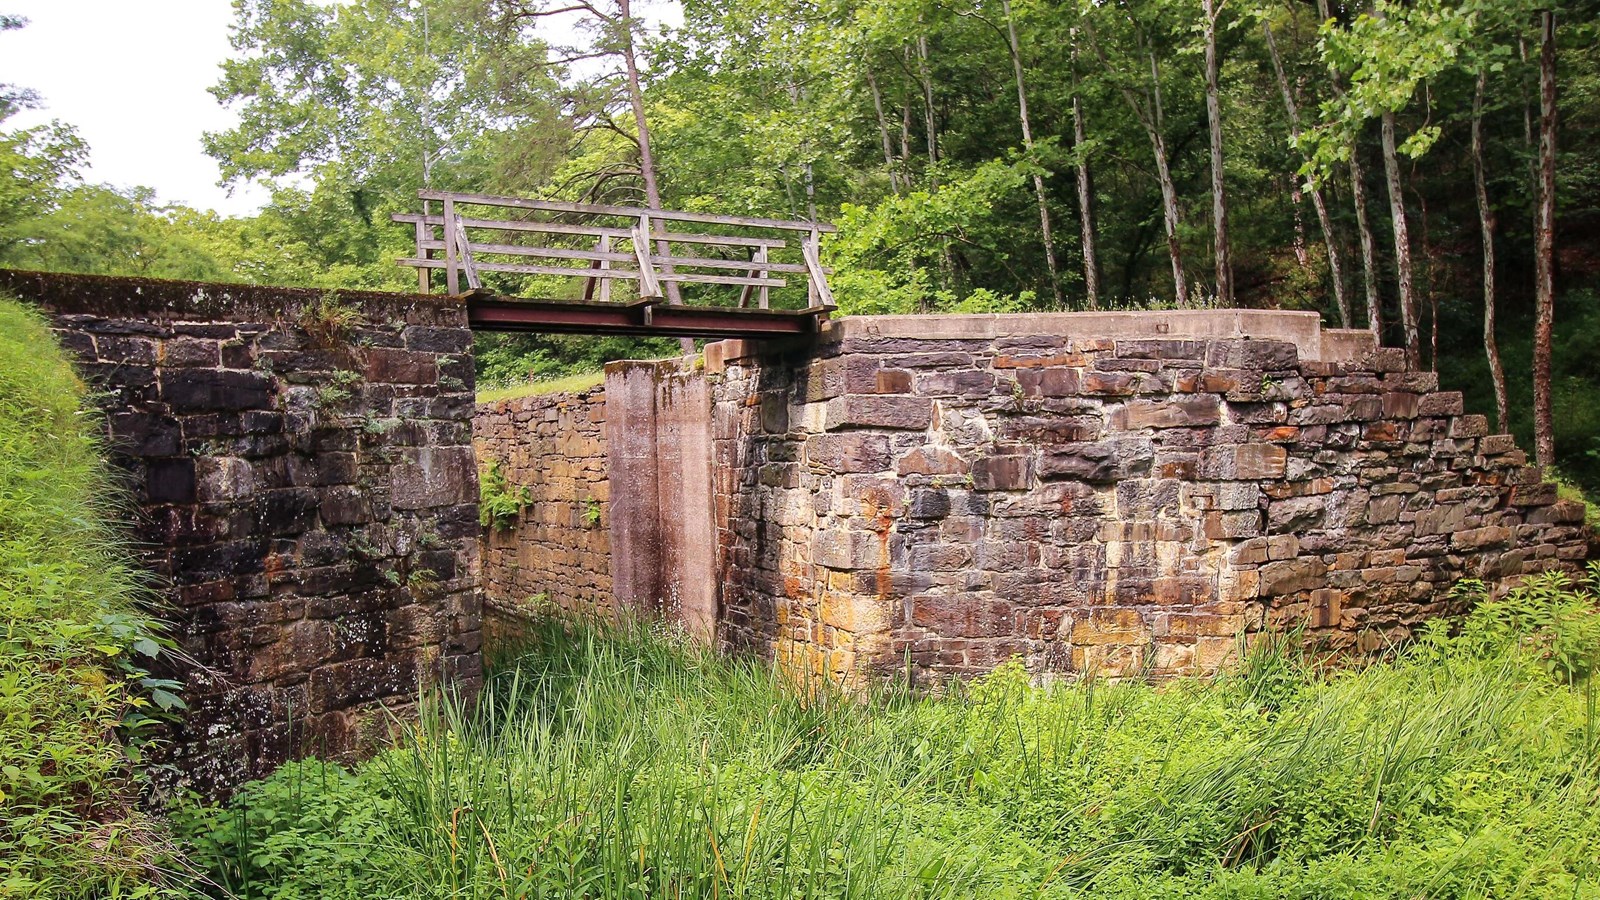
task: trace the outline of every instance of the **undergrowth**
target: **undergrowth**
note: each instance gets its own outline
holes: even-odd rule
[[[522,654],[500,661],[477,707],[436,696],[399,747],[351,770],[308,760],[249,786],[226,808],[187,806],[174,814],[192,860],[210,872],[209,894],[257,897],[712,897],[1600,897],[1600,779],[1593,669],[1600,646],[1590,585],[1545,575],[1504,599],[1481,604],[1453,636],[1438,626],[1392,660],[1348,671],[1319,671],[1283,641],[1258,645],[1235,674],[1158,685],[1086,681],[1037,687],[1016,662],[937,699],[885,693],[862,699],[788,681],[757,662],[717,657],[672,634],[642,626],[543,622]]]
[[[151,890],[156,828],[132,806],[136,790],[130,756],[137,757],[142,733],[161,709],[179,704],[172,683],[150,678],[143,667],[167,645],[141,610],[141,590],[119,542],[107,523],[116,519],[116,491],[97,452],[97,417],[84,407],[84,389],[37,314],[14,301],[0,297],[0,897],[69,897],[139,896]]]

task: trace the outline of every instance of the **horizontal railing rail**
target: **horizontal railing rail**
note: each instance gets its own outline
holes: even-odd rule
[[[820,235],[837,230],[829,223],[724,215],[426,190],[418,192],[424,212],[396,214],[391,219],[414,228],[415,253],[397,263],[417,269],[419,291],[432,292],[434,270],[445,272],[445,289],[452,294],[482,287],[482,273],[558,276],[585,279],[583,299],[610,302],[612,282],[634,282],[639,301],[678,300],[677,286],[696,284],[740,287],[737,306],[770,309],[772,290],[789,286],[793,275],[806,284],[808,309],[829,310],[835,306],[827,278],[832,271],[821,264]],[[490,218],[492,214],[463,215],[462,206],[512,211],[517,218]],[[740,233],[714,234],[685,230],[684,225],[712,226]],[[792,247],[799,251],[798,262],[782,262],[773,256]],[[516,234],[539,236],[544,242],[510,243]],[[753,234],[749,231],[798,233],[792,238]],[[626,225],[592,223],[584,220],[621,219]],[[560,246],[549,242],[565,238],[585,246]]]

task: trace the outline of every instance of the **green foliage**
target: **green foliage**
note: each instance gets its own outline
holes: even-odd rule
[[[480,523],[483,527],[503,530],[512,527],[523,511],[533,500],[532,491],[526,486],[511,485],[499,460],[491,460],[480,476],[480,498],[479,503]]]
[[[137,788],[128,757],[138,757],[147,727],[164,713],[181,707],[175,682],[150,676],[147,668],[171,646],[141,609],[144,592],[110,523],[117,517],[116,488],[97,451],[98,416],[84,405],[84,390],[40,316],[15,301],[0,298],[0,895],[59,898],[144,895],[148,890],[158,831],[134,806]]]
[[[1551,648],[1565,641],[1591,660],[1600,643],[1578,619],[1595,615],[1588,589],[1541,580],[1468,616],[1455,639],[1438,630],[1390,661],[1352,670],[1318,671],[1289,640],[1258,644],[1239,673],[1209,681],[1038,684],[1016,661],[939,697],[843,696],[824,684],[797,684],[758,662],[715,655],[677,634],[642,625],[537,623],[525,652],[502,661],[475,709],[448,697],[433,699],[397,748],[349,772],[308,762],[250,787],[228,808],[190,808],[177,820],[192,861],[238,895],[284,897],[1158,897],[1597,896],[1600,774],[1594,695],[1550,675]]]
[[[589,528],[596,528],[602,523],[602,506],[598,499],[591,497],[584,500],[582,518],[585,526]]]
[[[322,294],[315,300],[303,305],[299,319],[300,328],[307,332],[317,346],[328,348],[338,346],[345,342],[351,329],[363,319],[361,310],[343,300],[337,291],[329,291]]]
[[[1595,592],[1600,583],[1600,563],[1591,563],[1583,576],[1576,579],[1562,571],[1549,572],[1529,577],[1499,597],[1489,596],[1482,581],[1466,580],[1455,588],[1455,597],[1473,603],[1473,611],[1466,619],[1456,645],[1487,656],[1510,644],[1517,644],[1548,673],[1569,685],[1587,682],[1600,666],[1600,595]]]

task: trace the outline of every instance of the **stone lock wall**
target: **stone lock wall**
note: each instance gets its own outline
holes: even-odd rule
[[[448,678],[470,693],[481,682],[477,499],[471,432],[473,373],[464,309],[439,298],[25,273],[0,270],[0,288],[41,306],[105,408],[112,459],[129,475],[137,547],[169,604],[163,610],[184,650],[200,667],[172,673],[184,680],[189,712],[172,734],[171,760],[201,789],[222,793],[296,755],[359,752],[384,735],[389,707],[412,703],[420,686]]]
[[[610,484],[607,471],[606,394],[598,387],[587,391],[530,396],[478,404],[472,428],[479,464],[484,469],[498,462],[510,484],[527,489],[530,502],[508,529],[485,528],[482,545],[484,602],[492,640],[509,641],[536,596],[568,612],[593,611],[609,613],[614,605],[610,567]]]
[[[771,654],[793,668],[846,679],[871,671],[902,670],[922,679],[981,673],[1016,655],[1033,671],[1172,674],[1213,671],[1236,651],[1239,635],[1300,625],[1336,649],[1370,649],[1447,610],[1447,588],[1464,575],[1498,581],[1582,559],[1581,505],[1559,501],[1508,436],[1489,435],[1484,417],[1463,414],[1461,395],[1438,391],[1435,375],[1405,371],[1400,351],[1374,349],[1369,334],[1321,331],[1313,314],[1226,312],[846,319],[833,324],[820,347],[759,348],[733,343],[709,349],[719,527],[722,642]]]

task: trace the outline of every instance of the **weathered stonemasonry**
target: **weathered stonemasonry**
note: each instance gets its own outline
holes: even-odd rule
[[[0,270],[0,288],[41,306],[102,400],[113,458],[129,475],[139,550],[171,604],[165,611],[183,648],[202,668],[180,671],[190,711],[172,735],[171,758],[198,787],[222,792],[299,754],[360,752],[385,732],[387,706],[410,704],[420,686],[445,677],[472,692],[481,681],[480,616],[476,595],[478,523],[471,429],[473,370],[463,308],[436,298],[24,273]]]
[[[610,565],[610,496],[606,462],[606,404],[604,391],[598,386],[588,391],[531,396],[479,404],[472,428],[480,467],[499,465],[509,484],[527,491],[529,502],[511,528],[484,530],[482,549],[485,611],[492,638],[505,638],[538,596],[566,611],[611,611],[613,599]]]
[[[1498,581],[1582,559],[1581,505],[1561,501],[1507,436],[1489,435],[1484,417],[1463,414],[1461,394],[1439,391],[1435,375],[1405,371],[1400,350],[1373,349],[1369,334],[1320,330],[1313,314],[1224,312],[846,319],[834,324],[821,346],[766,351],[730,342],[708,350],[719,527],[720,641],[770,654],[793,667],[841,678],[904,667],[920,679],[979,673],[1017,655],[1035,672],[1184,673],[1216,670],[1235,651],[1239,635],[1299,625],[1337,649],[1370,649],[1447,610],[1447,588],[1464,575]]]

